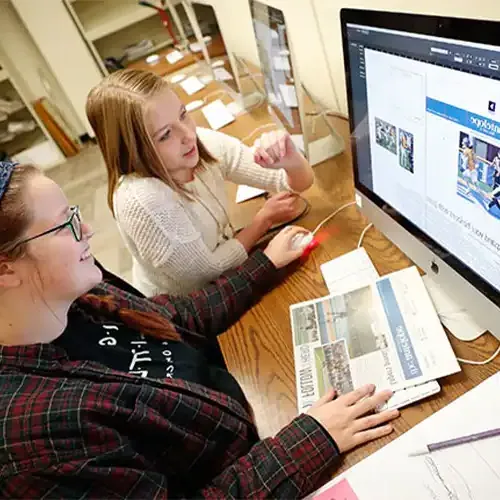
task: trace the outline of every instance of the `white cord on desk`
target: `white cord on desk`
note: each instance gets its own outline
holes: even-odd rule
[[[491,357],[483,361],[479,361],[467,360],[461,358],[457,358],[457,361],[466,364],[481,366],[489,363],[495,359],[500,353],[500,345]],[[318,225],[314,230],[312,234],[315,235],[320,228],[327,222],[340,212],[346,208],[357,203],[355,202],[350,202],[342,206],[336,210],[326,218],[322,221]],[[357,248],[361,247],[363,240],[368,230],[373,227],[373,223],[369,223],[364,229],[361,234],[359,239]]]
[[[320,228],[329,221],[335,216],[343,210],[348,207],[357,204],[355,203],[357,202],[354,201],[347,203],[337,209],[331,214],[322,221],[321,221],[311,234],[315,235]]]
[[[498,346],[498,347],[491,357],[483,361],[466,360],[461,358],[457,357],[457,361],[458,361],[464,364],[468,364],[472,365],[481,366],[485,365],[493,361],[500,353],[500,346]]]
[[[206,95],[203,99],[204,103],[207,103],[207,101],[209,98],[210,97],[219,94],[227,94],[228,92],[224,90],[216,90],[218,91],[214,91]]]
[[[357,247],[358,249],[361,248],[363,240],[367,231],[374,226],[372,222],[365,227],[360,236]]]
[[[269,123],[260,126],[253,130],[254,131],[242,139],[241,138],[241,142],[244,142],[252,137],[257,131],[269,128],[273,128],[276,129],[279,127],[276,123]]]

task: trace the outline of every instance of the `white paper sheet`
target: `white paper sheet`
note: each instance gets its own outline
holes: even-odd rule
[[[359,500],[490,500],[498,498],[500,490],[500,437],[494,437],[456,446],[416,457],[409,457],[410,453],[428,444],[481,432],[500,427],[500,374],[497,373],[447,406],[423,421],[395,440],[336,478],[310,498],[332,487],[342,480],[346,480]]]
[[[223,127],[233,122],[235,119],[234,115],[230,112],[223,102],[220,99],[213,102],[202,108],[202,111],[210,126],[214,130],[218,130]]]
[[[193,101],[189,102],[191,103],[186,104],[186,110],[189,112],[193,111],[203,106],[206,103],[202,100],[197,100]]]
[[[264,194],[266,191],[256,188],[244,185],[240,185],[237,190],[236,197],[236,203],[241,203],[248,200]]]
[[[233,80],[233,75],[227,71],[224,67],[216,67],[218,68],[214,68],[214,70],[215,78],[219,81],[228,81]]]
[[[280,84],[279,86],[282,97],[285,104],[288,108],[298,108],[298,100],[294,85]]]
[[[184,56],[180,51],[176,50],[174,50],[166,55],[165,57],[167,61],[171,64],[175,64],[176,63],[184,58]]]
[[[205,86],[197,77],[193,76],[187,78],[180,83],[180,85],[183,89],[188,95],[192,95],[204,88]]]
[[[321,265],[321,271],[330,294],[343,294],[364,286],[367,286],[376,281],[380,276],[364,248],[359,248]]]

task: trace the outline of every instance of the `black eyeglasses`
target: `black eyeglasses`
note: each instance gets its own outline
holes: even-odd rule
[[[14,249],[23,244],[29,242],[47,235],[65,228],[70,228],[74,238],[79,243],[82,239],[82,227],[80,211],[78,206],[71,206],[70,209],[71,215],[67,221],[42,233],[28,238],[19,242],[15,245]]]

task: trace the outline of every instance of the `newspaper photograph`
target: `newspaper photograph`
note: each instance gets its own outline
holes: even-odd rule
[[[375,384],[378,390],[390,388],[394,391],[418,385],[459,371],[459,366],[448,339],[417,269],[413,267],[386,276],[368,285],[341,295],[334,295],[303,303],[292,305],[290,309],[293,339],[299,411],[304,411],[332,387],[341,395],[369,382]]]

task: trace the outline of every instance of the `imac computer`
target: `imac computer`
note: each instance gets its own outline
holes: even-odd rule
[[[290,23],[286,22],[286,11],[279,9],[276,0],[250,0],[250,6],[267,99],[269,104],[287,131],[301,143],[301,147],[312,166],[320,163],[344,151],[344,143],[342,137],[337,133],[330,120],[326,109],[319,103],[302,83],[295,58],[289,29]]]
[[[197,36],[199,43],[207,53],[208,61],[212,69],[214,79],[224,82],[236,93],[240,93],[240,84],[238,71],[236,69],[236,62],[232,53],[227,51],[222,28],[219,22],[216,8],[211,4],[211,0],[184,0],[184,5],[188,18],[193,30]]]
[[[281,10],[259,1],[251,0],[250,5],[253,24],[257,45],[265,92],[268,103],[284,127],[290,134],[296,143],[300,143],[303,151],[308,156],[307,136],[303,126],[304,122],[302,89],[295,70],[296,66],[293,62],[293,54],[291,49],[284,15]]]
[[[350,9],[343,9],[340,13],[352,142],[355,184],[358,205],[377,227],[428,274],[430,278],[480,325],[500,339],[500,60],[499,23],[485,21]]]

